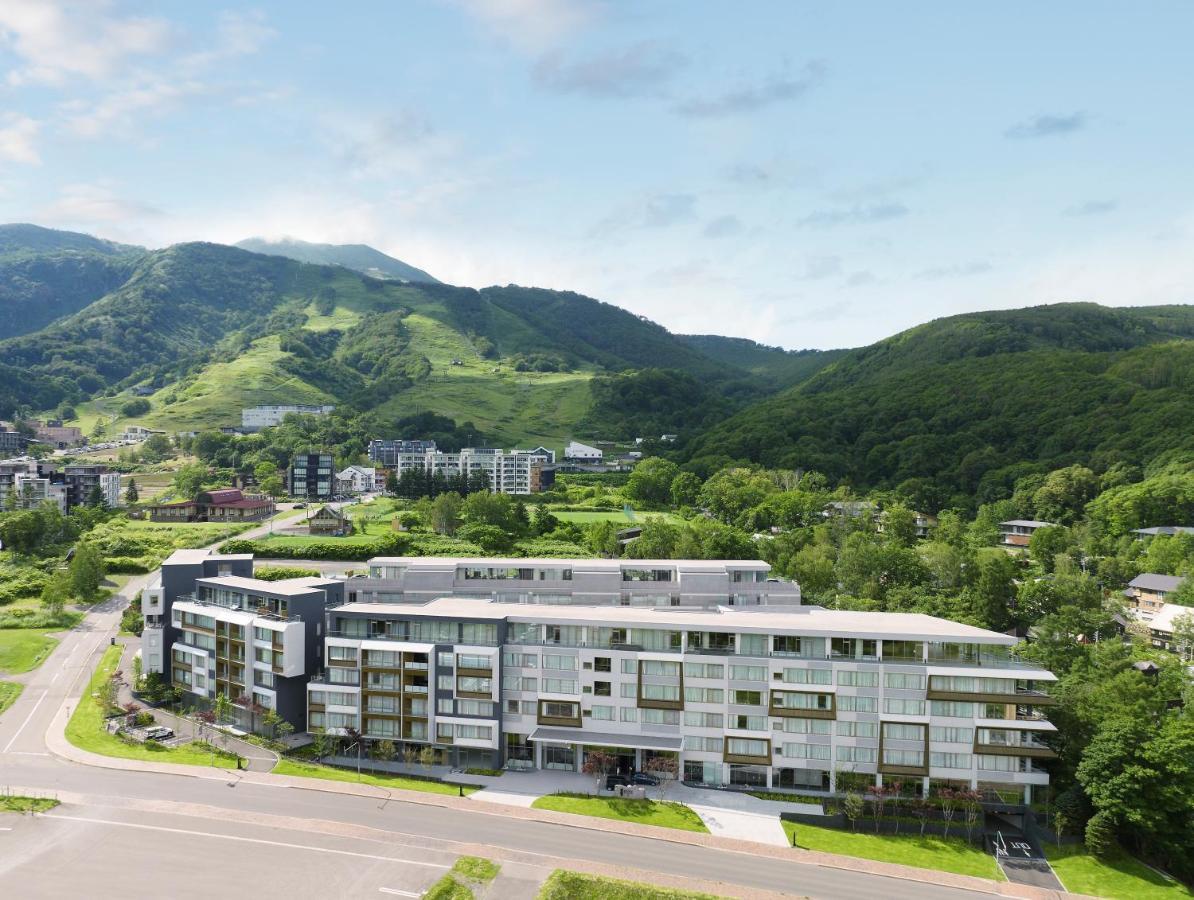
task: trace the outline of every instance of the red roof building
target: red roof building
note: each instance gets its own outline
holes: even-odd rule
[[[200,492],[194,500],[151,505],[148,510],[151,521],[170,522],[244,522],[265,520],[275,513],[275,504],[271,498],[263,496],[245,496],[240,489],[230,488]]]

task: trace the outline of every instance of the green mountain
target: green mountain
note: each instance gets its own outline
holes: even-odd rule
[[[47,229],[32,225],[0,225],[0,335],[13,336],[37,331],[59,318],[72,314],[120,286],[127,280],[135,263],[145,251],[141,248],[116,244],[86,235]]]
[[[813,469],[862,485],[885,487],[931,485],[943,491],[942,506],[953,492],[996,497],[1019,476],[1079,462],[1104,467],[1120,461],[1139,464],[1173,448],[1194,451],[1194,431],[1181,425],[1194,419],[1194,306],[1112,309],[1084,302],[1015,310],[967,314],[937,320],[860,349],[849,351],[806,381],[751,406],[689,443],[682,456],[698,468],[709,469],[733,461],[759,462],[770,466]]]
[[[262,238],[250,238],[238,242],[235,246],[252,252],[275,256],[280,256],[303,262],[325,265],[339,265],[376,278],[423,283],[438,283],[437,279],[424,271],[385,254],[369,246],[357,244],[339,245],[312,243],[289,238],[270,240]]]
[[[764,345],[748,339],[713,335],[678,335],[679,339],[704,355],[730,366],[773,379],[781,385],[792,385],[809,378],[848,351],[842,350],[787,350],[783,348]]]
[[[512,445],[529,441],[559,445],[571,437],[628,437],[703,427],[713,414],[722,419],[771,389],[772,381],[708,356],[660,326],[610,304],[576,294],[509,286],[479,290],[370,277],[341,265],[312,264],[216,244],[194,243],[112,256],[123,266],[106,292],[98,284],[64,308],[70,313],[0,342],[0,415],[50,410],[65,402],[76,406],[88,430],[101,419],[110,433],[131,421],[170,430],[204,429],[238,424],[242,407],[266,403],[327,403],[376,414],[383,423],[426,412],[473,423],[491,440]],[[145,393],[150,409],[129,420],[122,408]],[[19,252],[32,261],[58,260],[51,249]],[[61,286],[52,278],[30,282],[36,290],[53,293]]]

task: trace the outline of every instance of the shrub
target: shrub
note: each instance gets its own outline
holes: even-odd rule
[[[111,574],[144,574],[150,571],[150,565],[145,559],[137,557],[117,556],[106,558],[105,563],[106,571]]]
[[[1092,854],[1100,858],[1106,858],[1114,854],[1117,847],[1114,822],[1110,814],[1105,811],[1099,811],[1092,816],[1086,824],[1085,833],[1085,845]]]
[[[319,572],[314,569],[292,566],[257,566],[254,571],[254,577],[267,581],[276,581],[295,578],[312,577],[319,577]]]

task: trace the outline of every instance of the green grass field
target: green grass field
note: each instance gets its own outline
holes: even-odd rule
[[[459,794],[459,787],[454,784],[405,777],[398,775],[375,775],[363,770],[359,777],[354,771],[288,758],[283,758],[273,767],[272,774],[366,784],[390,789],[407,790],[455,796]],[[462,790],[466,796],[476,791],[478,787],[465,785]]]
[[[111,677],[121,659],[122,647],[114,646],[107,649],[71,717],[66,729],[66,738],[76,747],[97,754],[124,759],[225,768],[236,768],[235,759],[220,753],[213,754],[209,748],[194,744],[186,744],[176,747],[165,747],[155,742],[138,743],[126,741],[104,730],[104,715],[94,697],[104,682]]]
[[[791,841],[799,848],[984,878],[1000,881],[1006,880],[992,857],[961,838],[921,837],[914,835],[886,835],[859,833],[784,821],[783,826]]]
[[[31,628],[27,629],[0,629],[0,673],[9,674],[18,674],[30,671],[40,665],[58,644],[58,640],[48,635],[61,632],[62,628],[52,628],[46,629]]]
[[[581,794],[564,793],[543,796],[533,801],[532,808],[549,810],[697,832],[709,833],[698,815],[686,806],[678,803],[603,797]]]
[[[659,887],[654,885],[580,873],[564,870],[555,870],[544,883],[537,896],[538,900],[720,900],[716,895]]]
[[[1194,897],[1194,893],[1180,883],[1147,866],[1125,853],[1108,860],[1098,860],[1081,845],[1065,845],[1061,847],[1046,844],[1044,848],[1046,856],[1067,891],[1120,900],[1187,900]]]
[[[24,686],[19,683],[0,680],[0,717],[9,708],[14,704],[21,694]]]

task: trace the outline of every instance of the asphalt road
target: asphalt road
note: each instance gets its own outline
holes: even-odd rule
[[[15,897],[208,897],[233,885],[261,897],[417,896],[459,853],[506,854],[550,867],[575,861],[731,884],[739,887],[842,900],[958,900],[981,893],[770,857],[518,819],[487,812],[481,804],[473,811],[244,782],[234,773],[205,769],[201,778],[83,766],[48,754],[44,738],[52,718],[64,702],[73,707],[117,625],[124,599],[114,598],[92,611],[28,680],[24,694],[0,719],[0,789],[56,796],[64,803],[51,814],[35,817],[0,816],[0,848],[0,895]],[[123,591],[132,597],[144,581],[137,577]]]

